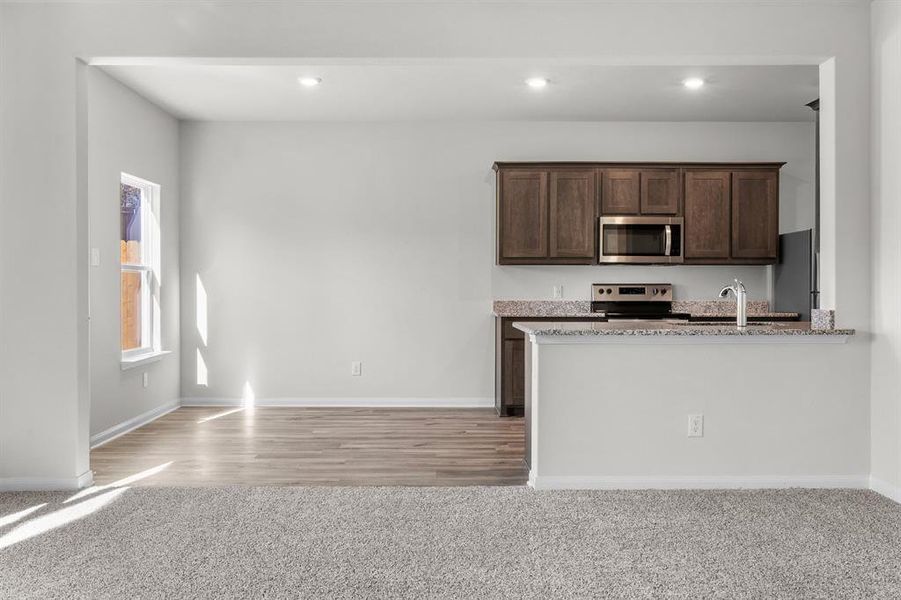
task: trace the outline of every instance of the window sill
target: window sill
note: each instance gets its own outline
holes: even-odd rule
[[[159,361],[168,354],[171,354],[171,351],[155,351],[131,357],[122,358],[120,364],[123,371]]]

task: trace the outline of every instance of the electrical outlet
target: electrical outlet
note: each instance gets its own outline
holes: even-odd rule
[[[351,372],[351,376],[362,376],[362,361],[352,361]]]
[[[553,298],[556,299],[562,299],[563,297],[563,287],[564,286],[560,285],[558,286],[554,286],[553,289]]]
[[[150,387],[149,386],[149,373],[147,372],[143,372],[142,377],[142,384],[144,388]]]
[[[696,415],[689,415],[688,420],[688,437],[703,437],[704,433],[704,417],[701,413]]]

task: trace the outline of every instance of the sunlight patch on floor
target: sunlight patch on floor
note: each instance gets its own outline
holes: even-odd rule
[[[212,415],[200,419],[196,422],[199,424],[214,420],[223,417],[240,412],[244,411],[244,407],[231,409]]]
[[[0,518],[0,528],[14,523],[22,519],[48,505],[46,503],[42,503],[37,505],[9,515]]]
[[[20,542],[37,536],[85,517],[99,510],[114,500],[129,488],[121,487],[109,491],[69,507],[64,508],[26,522],[0,537],[0,550]]]
[[[123,487],[159,473],[169,467],[174,461],[170,461],[151,468],[111,483],[100,486],[93,486],[80,491],[63,502],[69,503],[105,490]]]

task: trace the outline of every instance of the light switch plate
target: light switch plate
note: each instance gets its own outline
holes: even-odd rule
[[[563,287],[564,286],[560,285],[558,286],[554,286],[553,289],[553,298],[556,299],[562,299],[563,297]]]
[[[149,386],[149,373],[147,372],[143,372],[142,377],[142,384],[144,388],[150,387]]]
[[[101,263],[100,252],[100,248],[90,248],[90,265],[93,267],[99,267]]]
[[[352,376],[361,376],[362,372],[362,361],[352,361],[351,372]]]

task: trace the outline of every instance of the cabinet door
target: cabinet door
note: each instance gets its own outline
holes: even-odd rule
[[[729,258],[730,246],[730,173],[721,171],[686,171],[685,182],[684,246],[686,259],[697,258]]]
[[[503,392],[504,396],[503,403],[504,407],[520,407],[524,406],[525,390],[525,340],[504,339],[503,344],[503,373],[504,379]]]
[[[640,174],[640,182],[641,196],[640,209],[642,214],[648,214],[675,215],[679,213],[680,203],[679,172],[674,170],[643,170]]]
[[[778,246],[778,173],[770,171],[756,172],[743,172],[739,171],[732,174],[732,258],[757,258],[776,259]]]
[[[501,258],[546,258],[548,254],[548,224],[547,173],[542,171],[504,171],[501,177],[499,194],[499,206],[500,229],[499,234]]]
[[[592,259],[595,253],[595,218],[596,192],[594,171],[551,171],[550,176],[550,211],[549,216],[550,238],[550,257],[571,257]]]
[[[601,211],[603,215],[638,215],[640,206],[640,172],[636,170],[605,170],[603,176]]]

